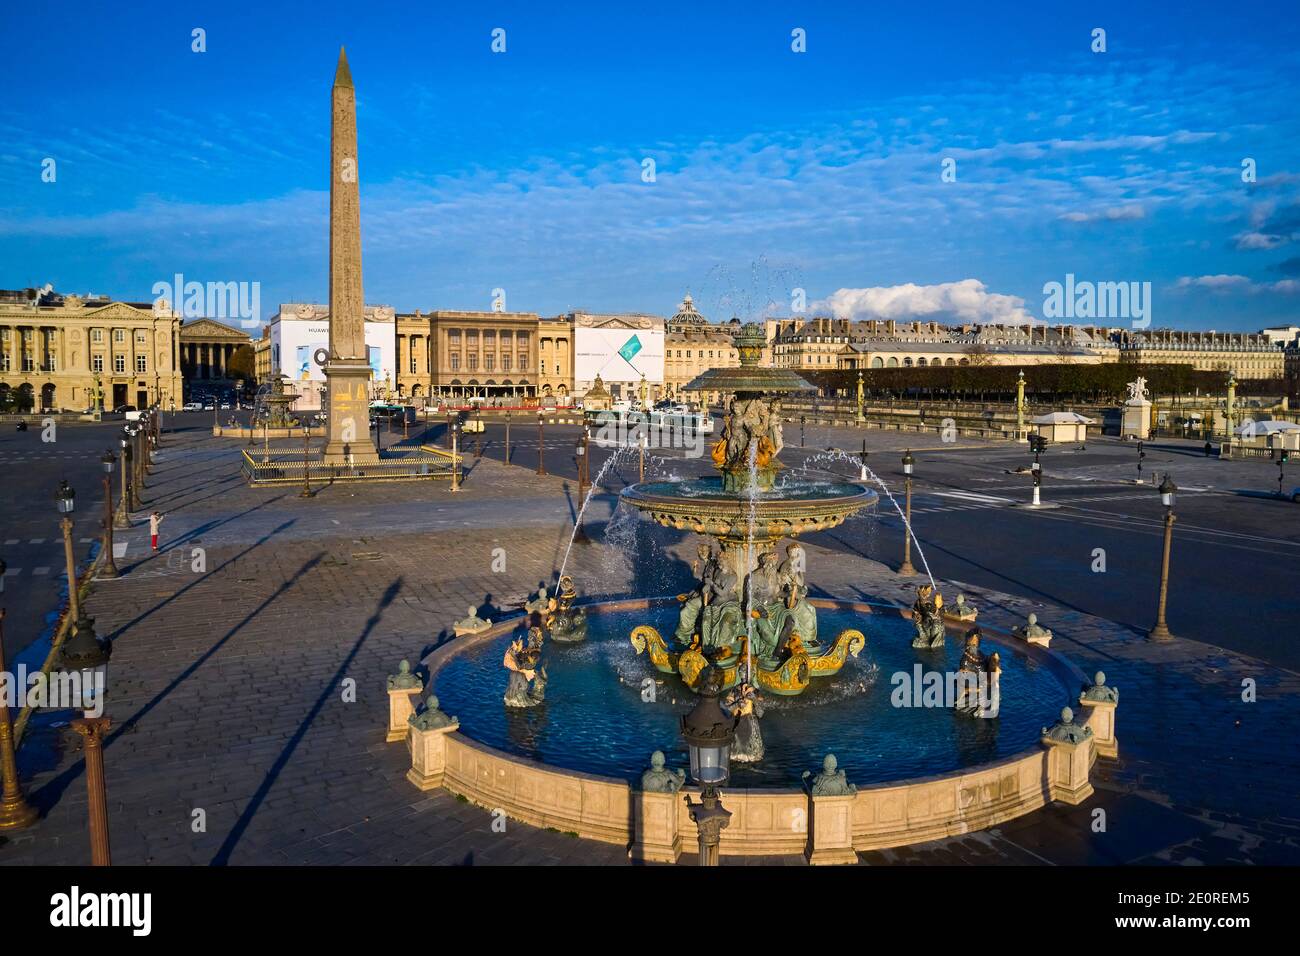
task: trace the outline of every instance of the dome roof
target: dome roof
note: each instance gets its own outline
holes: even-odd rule
[[[692,297],[688,292],[679,306],[677,311],[669,321],[671,325],[686,326],[700,326],[709,324],[707,320],[694,306]]]

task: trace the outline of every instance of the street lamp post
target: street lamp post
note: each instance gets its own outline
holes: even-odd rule
[[[114,561],[113,540],[114,515],[111,478],[116,458],[110,450],[105,452],[101,459],[103,474],[103,485],[105,500],[105,516],[103,520],[103,537],[102,544],[105,557],[98,575],[103,578],[116,578],[119,573]]]
[[[39,815],[36,808],[28,804],[22,792],[18,773],[10,712],[7,702],[0,701],[0,777],[2,781],[2,794],[0,798],[0,831],[25,828],[35,822]],[[7,673],[3,641],[3,624],[5,609],[0,606],[0,674]],[[0,579],[4,575],[6,568],[5,562],[0,559]]]
[[[1283,497],[1284,477],[1284,468],[1288,460],[1288,451],[1284,449],[1280,451],[1278,463],[1279,472],[1278,473],[1278,496]]]
[[[79,619],[80,611],[74,552],[72,537],[73,522],[70,516],[75,512],[75,492],[65,479],[61,483],[56,495],[56,503],[58,511],[62,516],[60,523],[64,541],[69,593],[69,608],[70,620],[75,622]]]
[[[909,448],[902,459],[902,463],[905,477],[904,553],[903,560],[897,572],[902,576],[912,576],[916,573],[910,559],[911,545],[911,529],[910,520],[911,516],[912,482],[914,460]]]
[[[1169,641],[1174,638],[1166,625],[1166,611],[1170,562],[1172,528],[1176,519],[1174,513],[1175,494],[1178,489],[1167,472],[1159,487],[1162,503],[1165,509],[1162,562],[1158,601],[1157,619],[1148,636],[1152,641]]]
[[[122,530],[131,528],[129,513],[130,509],[130,490],[128,484],[128,478],[131,464],[130,459],[130,446],[126,437],[120,438],[122,464],[121,475],[121,485],[119,499],[119,505],[115,527]]]
[[[482,434],[483,424],[481,414],[481,408],[475,408],[475,459],[481,459],[482,455]]]
[[[729,779],[729,750],[734,741],[737,718],[728,716],[718,703],[722,675],[712,665],[700,677],[700,699],[692,710],[680,718],[681,735],[689,748],[691,779],[703,787],[699,803],[692,803],[689,796],[685,798],[689,814],[698,829],[699,866],[719,866],[721,831],[727,827],[732,814],[722,806],[719,787]]]
[[[578,507],[576,517],[576,528],[574,541],[585,543],[589,541],[583,523],[583,508],[587,498],[589,474],[588,469],[589,465],[588,456],[589,449],[587,435],[584,429],[584,434],[579,439],[575,447],[575,455],[577,466],[579,484],[578,497]]]
[[[1137,447],[1137,483],[1143,483],[1143,462],[1146,456],[1143,445],[1143,442],[1139,440]]]
[[[547,474],[544,463],[544,413],[539,410],[538,415],[538,430],[539,442],[537,475],[544,476]]]
[[[504,462],[507,466],[511,464],[510,442],[511,413],[507,410],[506,415],[505,442],[504,457]]]
[[[1033,496],[1032,505],[1038,508],[1041,504],[1041,490],[1042,472],[1040,460],[1040,455],[1045,448],[1046,441],[1043,436],[1036,434],[1029,437],[1029,441],[1034,454],[1034,460],[1031,467],[1033,482]]]
[[[103,762],[103,739],[110,725],[108,717],[89,718],[83,717],[72,721],[72,726],[85,740],[84,749],[88,795],[89,826],[93,866],[111,866],[106,789]]]
[[[306,425],[303,426],[304,452],[303,479],[303,487],[299,494],[299,498],[311,498],[313,495],[310,482],[310,427]]]
[[[800,419],[800,446],[802,449],[805,445],[805,434],[806,416],[801,414]]]
[[[451,492],[459,492],[459,474],[458,461],[459,457],[458,440],[458,434],[459,430],[455,422],[449,422],[449,428],[452,458],[451,465],[452,470],[451,475]]]

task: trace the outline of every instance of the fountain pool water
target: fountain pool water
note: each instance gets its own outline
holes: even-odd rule
[[[1015,648],[1001,646],[1001,710],[995,719],[961,717],[950,707],[895,707],[895,673],[914,676],[917,663],[928,671],[953,671],[961,654],[960,641],[950,640],[947,649],[919,654],[911,648],[912,624],[888,609],[872,614],[841,608],[821,609],[818,616],[827,632],[855,626],[867,634],[867,647],[832,680],[819,680],[799,698],[766,697],[762,729],[766,751],[761,763],[732,766],[732,787],[797,787],[801,771],[818,767],[826,751],[834,752],[853,782],[863,785],[950,772],[1017,753],[1037,744],[1044,720],[1068,701],[1067,675]],[[646,621],[670,630],[676,615],[676,601],[634,611],[604,611],[592,606],[585,643],[547,647],[549,681],[545,704],[525,711],[502,707],[501,657],[512,634],[484,640],[447,659],[436,672],[432,688],[445,711],[460,717],[462,732],[491,747],[568,770],[638,780],[652,750],[664,750],[672,767],[686,762],[677,721],[697,700],[678,677],[658,673],[627,644],[627,632]],[[655,692],[645,692],[647,678]]]

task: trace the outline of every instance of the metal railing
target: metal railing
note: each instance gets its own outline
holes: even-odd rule
[[[452,477],[453,461],[449,452],[421,447],[421,453],[382,459],[376,462],[348,464],[326,463],[318,452],[308,455],[274,452],[265,456],[241,450],[241,469],[251,485],[304,483],[305,478],[316,484],[326,484],[341,481],[380,480],[448,479]],[[459,455],[454,465],[460,466]]]

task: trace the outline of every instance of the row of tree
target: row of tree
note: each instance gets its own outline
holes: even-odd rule
[[[1224,395],[1230,375],[1229,371],[1200,371],[1183,364],[1149,364],[1127,363],[1085,364],[1063,362],[1020,367],[1009,365],[971,365],[870,369],[861,370],[865,398],[869,401],[892,398],[981,401],[1015,401],[1018,373],[1025,372],[1025,396],[1082,402],[1119,402],[1127,398],[1127,384],[1140,376],[1145,378],[1151,395]],[[856,396],[859,370],[826,370],[800,373],[825,396],[851,399]],[[1238,394],[1288,394],[1295,383],[1280,378],[1273,380],[1246,380],[1238,382]]]

